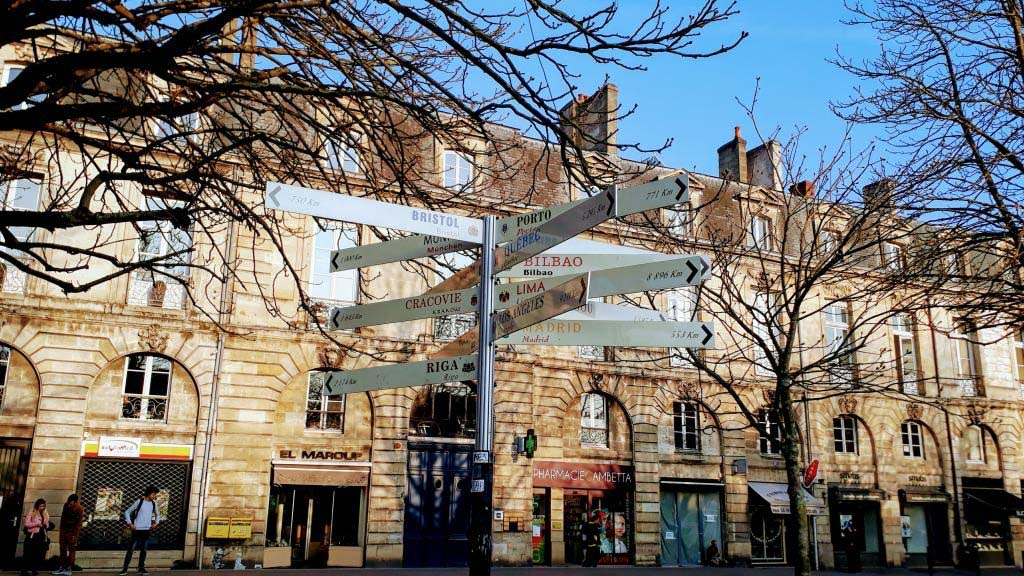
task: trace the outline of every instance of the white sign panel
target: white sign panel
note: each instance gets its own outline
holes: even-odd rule
[[[346,195],[272,182],[266,184],[265,205],[270,208],[334,220],[351,222],[455,239],[479,244],[482,240],[482,222],[478,219]]]
[[[550,319],[495,341],[496,344],[569,346],[584,345],[630,347],[686,348],[715,348],[714,325],[703,322],[673,322],[614,320],[572,320]]]
[[[100,437],[98,444],[97,456],[102,457],[136,458],[140,456],[142,442],[141,438],[131,437]]]
[[[685,172],[677,176],[661,180],[657,180],[641,185],[623,189],[617,194],[615,212],[618,217],[670,206],[680,203],[689,201],[688,176]]]
[[[330,329],[339,330],[443,316],[476,312],[478,304],[477,287],[464,290],[423,295],[355,306],[334,308],[330,312]]]
[[[620,267],[667,260],[679,257],[677,255],[658,253],[634,254],[545,254],[529,257],[521,263],[500,273],[499,277],[510,277],[517,278],[555,276]]]
[[[661,311],[625,305],[620,305],[601,302],[587,302],[585,305],[575,310],[564,313],[554,318],[556,320],[581,320],[585,321],[602,320],[641,322],[657,322],[673,320],[667,313]]]
[[[331,371],[325,381],[325,392],[331,396],[359,392],[407,387],[456,381],[473,380],[477,378],[477,354],[471,354],[462,356],[374,367],[348,371]]]

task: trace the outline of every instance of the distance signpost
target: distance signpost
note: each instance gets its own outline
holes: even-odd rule
[[[329,373],[325,385],[328,396],[476,379],[478,398],[469,531],[471,576],[486,576],[490,573],[494,414],[494,349],[496,344],[551,345],[587,345],[707,348],[714,347],[714,326],[707,322],[673,322],[657,310],[587,302],[589,298],[698,285],[710,277],[712,265],[705,257],[644,253],[541,255],[545,251],[609,219],[688,202],[688,175],[682,175],[626,188],[610,188],[595,196],[525,214],[481,220],[276,183],[267,183],[265,201],[267,208],[412,232],[414,236],[332,252],[330,271],[334,272],[481,247],[480,259],[420,296],[332,309],[329,316],[330,329],[337,330],[476,312],[480,323],[427,360]],[[504,276],[538,276],[527,281],[495,285],[499,271]]]

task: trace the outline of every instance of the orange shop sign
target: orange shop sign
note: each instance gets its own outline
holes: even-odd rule
[[[81,454],[86,457],[144,459],[169,460],[192,460],[192,445],[147,443],[138,438],[116,437],[102,437],[97,440],[83,440]]]

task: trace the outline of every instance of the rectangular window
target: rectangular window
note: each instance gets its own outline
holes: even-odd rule
[[[853,372],[853,359],[851,351],[850,332],[850,317],[848,302],[838,301],[827,305],[824,310],[826,353],[829,358],[830,377],[834,383],[847,385],[852,382]]]
[[[694,213],[691,207],[687,205],[680,205],[679,207],[666,209],[667,222],[668,228],[672,235],[679,237],[690,237],[693,233],[693,223]]]
[[[903,392],[909,394],[919,394],[919,375],[917,364],[916,348],[914,334],[914,326],[912,318],[908,315],[894,315],[891,320],[893,339],[894,360],[898,381]]]
[[[834,443],[835,453],[856,454],[858,450],[857,443],[857,422],[855,418],[847,416],[833,418]]]
[[[979,396],[978,369],[976,345],[976,333],[973,323],[963,319],[956,319],[954,323],[954,328],[950,335],[954,348],[956,367],[956,377],[962,396],[969,397]]]
[[[443,184],[445,188],[456,190],[471,192],[474,173],[474,168],[470,157],[464,154],[453,151],[447,150],[443,152]]]
[[[822,257],[825,257],[829,255],[836,249],[838,244],[837,235],[834,231],[828,230],[821,230],[819,242],[819,252]]]
[[[22,178],[0,183],[0,209],[13,210],[36,211],[40,209],[40,201],[42,180],[37,178]],[[30,227],[10,227],[10,231],[19,241],[26,242],[30,240],[34,229]]]
[[[683,287],[668,292],[666,297],[669,316],[672,321],[689,322],[696,320],[696,287]],[[671,367],[693,367],[688,350],[680,348],[673,348],[669,350]]]
[[[759,445],[761,453],[767,455],[775,455],[781,453],[781,448],[779,444],[782,438],[782,428],[781,423],[776,413],[771,410],[764,409],[761,412],[759,420],[767,435],[763,434],[759,434]]]
[[[26,68],[22,65],[9,65],[4,68],[2,81],[5,86],[15,80]],[[26,109],[32,104],[36,104],[44,101],[47,98],[45,93],[31,95],[24,101],[11,107],[16,110],[22,110]]]
[[[361,169],[359,152],[357,147],[362,141],[361,135],[351,133],[346,135],[339,135],[333,138],[328,139],[326,143],[324,152],[328,166],[334,170],[340,170],[349,173],[358,173]]]
[[[753,357],[755,365],[755,373],[759,376],[772,376],[774,372],[769,361],[769,349],[773,352],[778,350],[778,344],[781,333],[778,304],[778,295],[773,293],[760,293],[755,295],[752,325],[756,335],[764,344],[755,341],[753,345]]]
[[[883,244],[883,261],[886,268],[891,271],[903,271],[905,268],[905,261],[903,249],[900,245],[887,242]]]
[[[328,396],[324,385],[328,374],[324,371],[309,372],[307,395],[306,420],[306,429],[344,431],[345,396]]]
[[[601,394],[595,393],[585,393],[581,399],[581,418],[580,422],[581,436],[581,445],[591,447],[608,447],[608,423],[607,398]]]
[[[948,278],[952,280],[961,280],[965,278],[967,273],[966,263],[962,255],[956,254],[952,254],[945,257],[946,267],[946,273]]]
[[[435,318],[434,323],[434,338],[438,340],[449,341],[457,338],[474,327],[477,323],[476,313],[458,314]],[[439,281],[443,281],[459,271],[474,264],[475,260],[468,253],[452,252],[435,257],[438,261],[438,273]]]
[[[189,277],[192,247],[191,231],[178,229],[168,221],[146,221],[138,223],[139,235],[135,258],[136,262],[153,261],[152,270],[142,270],[131,274],[128,298],[128,304],[178,309],[184,308],[187,300],[185,283]],[[163,210],[174,207],[178,203],[172,200],[147,196],[144,200],[143,210]]]
[[[979,426],[969,426],[965,432],[966,450],[967,448],[966,461],[969,463],[974,463],[981,464],[985,463],[986,459],[984,443],[984,432]]]
[[[358,300],[359,280],[358,270],[349,270],[330,273],[330,260],[332,251],[358,246],[357,229],[354,225],[335,222],[322,222],[318,220],[312,255],[309,283],[309,296],[313,299],[321,302],[340,305],[352,305]]]
[[[748,237],[748,245],[757,248],[764,250],[771,250],[771,222],[769,218],[765,216],[759,215],[752,217]]]
[[[924,454],[921,428],[919,423],[911,421],[904,421],[901,426],[901,431],[903,451],[904,456],[914,458],[923,458]]]
[[[11,355],[11,349],[3,344],[0,344],[0,410],[2,410],[4,397],[6,390],[7,377],[9,370],[9,366]]]
[[[1016,376],[1018,383],[1022,388],[1022,393],[1024,393],[1024,328],[1020,328],[1015,331],[1012,341],[1014,355],[1016,368]]]
[[[701,450],[700,441],[700,411],[698,402],[673,402],[674,434],[676,450],[695,452]]]
[[[122,419],[161,421],[166,420],[168,399],[171,386],[171,361],[163,357],[144,354],[133,354],[126,357],[122,399]]]

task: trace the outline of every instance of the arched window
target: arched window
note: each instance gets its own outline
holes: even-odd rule
[[[172,361],[164,357],[147,354],[133,354],[126,357],[122,399],[122,419],[161,421],[166,420],[168,399],[171,388],[171,375]]]
[[[415,436],[469,438],[475,437],[476,426],[477,395],[474,388],[468,384],[460,382],[451,382],[440,384],[430,385],[420,395],[413,407],[410,417],[410,434]]]
[[[581,398],[580,442],[582,446],[593,447],[607,447],[609,438],[608,427],[608,404],[607,399],[604,395],[597,393],[586,393]]]

